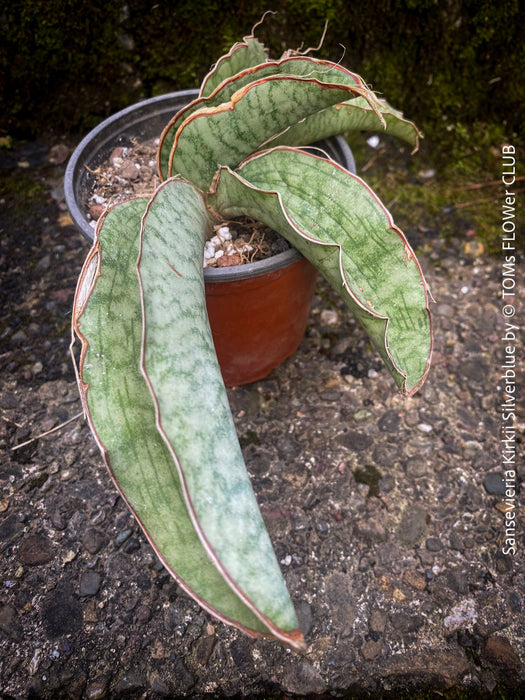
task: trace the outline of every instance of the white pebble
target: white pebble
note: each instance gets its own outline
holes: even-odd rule
[[[217,259],[223,256],[224,255],[224,251],[222,250],[217,250],[215,253],[215,259]]]
[[[232,239],[232,235],[229,230],[229,227],[225,226],[218,228],[217,235],[223,240],[230,240]]]
[[[433,429],[434,428],[430,425],[425,423],[420,423],[422,424],[418,424],[417,428],[422,432],[424,432],[428,433],[432,431]]]
[[[320,317],[322,323],[326,325],[335,325],[338,321],[338,314],[336,310],[326,309],[321,312]]]
[[[367,139],[367,144],[372,148],[377,148],[380,142],[380,138],[378,136],[374,135]]]

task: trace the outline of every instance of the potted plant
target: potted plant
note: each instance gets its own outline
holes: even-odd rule
[[[416,127],[371,92],[361,78],[341,66],[295,53],[270,61],[262,44],[251,34],[220,59],[203,82],[198,97],[179,111],[163,130],[159,147],[159,172],[164,180],[150,198],[135,198],[108,209],[98,222],[94,243],[81,273],[74,302],[72,352],[78,337],[77,376],[86,416],[115,484],[166,567],[185,590],[213,615],[253,636],[270,635],[298,649],[305,645],[293,606],[251,488],[236,434],[210,331],[204,291],[203,250],[211,224],[244,214],[265,223],[289,240],[332,284],[365,328],[404,396],[416,392],[428,373],[432,346],[427,287],[412,249],[378,198],[361,179],[321,152],[306,152],[301,146],[346,130],[385,128],[417,145]]]

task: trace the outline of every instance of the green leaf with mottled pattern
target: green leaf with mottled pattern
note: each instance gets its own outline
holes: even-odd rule
[[[246,214],[266,223],[285,237],[313,263],[343,298],[365,328],[404,394],[411,395],[421,386],[429,368],[432,343],[427,288],[415,256],[402,232],[395,226],[390,215],[377,197],[363,181],[332,161],[305,153],[297,149],[278,147],[250,157],[234,172],[228,168],[222,168],[214,184],[215,193],[210,199],[210,205],[224,217]]]
[[[86,415],[111,475],[120,492],[163,562],[185,590],[213,615],[252,634],[268,633],[268,628],[236,594],[211,560],[196,531],[186,504],[178,470],[170,452],[157,430],[154,402],[140,370],[142,327],[141,302],[136,268],[141,220],[148,200],[138,199],[118,205],[107,213],[99,225],[95,244],[84,266],[78,285],[74,309],[74,331],[83,343],[79,364],[79,385]],[[198,225],[205,229],[206,219],[201,214]]]
[[[215,352],[206,309],[203,274],[203,256],[207,216],[200,192],[188,183],[173,179],[165,182],[151,199],[144,217],[138,267],[143,309],[143,347],[142,368],[155,403],[158,428],[179,470],[183,490],[194,525],[210,557],[243,602],[282,640],[299,646],[302,640],[293,606],[257,504],[239,445],[224,385]]]
[[[302,146],[310,144],[314,141],[324,139],[348,131],[360,130],[365,131],[379,131],[387,133],[402,139],[411,145],[414,151],[418,148],[420,133],[415,124],[404,118],[401,112],[396,110],[383,100],[378,101],[379,111],[385,123],[381,122],[376,110],[361,96],[329,107],[309,116],[305,120],[291,126],[285,131],[267,144],[268,148],[279,145]]]
[[[213,107],[223,111],[238,92],[237,99],[241,96],[241,91],[268,78],[286,77],[316,80],[321,84],[340,85],[346,87],[347,91],[341,94],[343,98],[347,98],[349,89],[351,94],[364,95],[363,100],[379,113],[379,105],[375,97],[367,88],[365,83],[358,75],[330,62],[306,57],[289,57],[276,61],[268,61],[260,65],[248,68],[220,84],[214,92],[207,97],[194,100],[179,111],[165,127],[160,138],[158,153],[158,165],[161,176],[187,173],[186,177],[193,181],[194,174],[180,167],[179,157],[172,150],[179,130],[183,123],[196,113],[205,110],[202,114],[206,117],[213,113]],[[301,111],[297,114],[292,108],[294,103],[290,102],[289,107],[281,116],[281,122],[273,128],[277,129],[263,139],[271,137],[301,118],[305,108],[309,114],[315,105],[301,105]],[[255,104],[256,113],[247,113],[246,118],[251,120],[251,124],[258,122],[264,112],[268,111],[272,105],[263,101],[268,97],[260,96]],[[204,142],[200,142],[197,152],[203,149]],[[227,164],[224,159],[214,165]],[[191,133],[196,128],[194,124],[190,129]],[[286,94],[281,98],[286,100]],[[246,151],[246,156],[252,151]]]
[[[243,41],[234,44],[230,51],[219,59],[212,69],[204,79],[201,85],[199,97],[209,97],[223,81],[228,79],[249,67],[256,66],[266,61],[268,56],[267,51],[262,43],[256,38],[252,36],[243,37]]]

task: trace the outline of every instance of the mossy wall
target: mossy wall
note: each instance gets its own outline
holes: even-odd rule
[[[482,140],[484,131],[499,128],[509,139],[523,133],[525,48],[523,21],[525,6],[524,0],[376,0],[366,3],[343,0],[209,0],[179,0],[172,2],[144,0],[13,0],[0,13],[0,97],[2,104],[0,127],[3,131],[33,133],[49,124],[56,130],[86,130],[111,112],[138,99],[169,90],[197,86],[215,59],[245,34],[268,8],[279,12],[256,31],[277,56],[284,48],[317,45],[326,19],[330,26],[320,56],[338,60],[362,75],[371,86],[418,123],[429,138],[440,138],[456,134],[463,139],[474,131]]]

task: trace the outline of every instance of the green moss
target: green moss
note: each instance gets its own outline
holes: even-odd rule
[[[460,135],[445,159],[440,150],[442,144],[425,143],[420,152],[410,156],[409,149],[394,139],[383,135],[381,139],[382,146],[376,151],[366,145],[366,134],[351,134],[348,139],[356,158],[358,172],[370,185],[391,212],[397,225],[404,230],[417,252],[424,252],[426,238],[438,236],[446,240],[458,239],[464,244],[471,242],[470,250],[476,251],[475,241],[483,245],[477,250],[495,254],[500,253],[501,211],[505,189],[501,180],[501,146],[506,143],[499,129],[484,130],[476,139]],[[517,177],[525,177],[525,158],[518,156]],[[519,193],[520,180],[514,190]],[[428,177],[429,171],[434,171],[434,176]]]
[[[2,48],[0,52],[0,73],[5,77],[0,83],[0,95],[3,104],[8,106],[6,115],[12,119],[27,120],[31,117],[42,125],[42,118],[52,114],[60,121],[56,102],[67,105],[67,97],[74,102],[84,84],[98,84],[100,89],[123,76],[121,65],[126,51],[115,40],[114,28],[118,21],[119,8],[114,4],[96,0],[81,3],[77,0],[66,0],[44,3],[36,3],[31,0],[20,0],[6,5],[2,13]],[[65,114],[74,114],[74,108],[70,108]]]
[[[364,484],[369,486],[368,497],[379,497],[379,483],[382,477],[382,475],[376,467],[372,465],[366,465],[364,466],[359,466],[355,469],[354,474],[355,478],[358,483]]]
[[[42,183],[37,181],[22,169],[18,169],[12,173],[7,177],[0,177],[0,200],[4,200],[3,206],[7,206],[13,210],[17,216],[23,217],[27,215],[27,209],[29,201],[35,207],[45,204],[48,192],[46,186]]]
[[[440,143],[439,151],[445,155],[465,141],[484,143],[484,130],[500,129],[508,140],[525,133],[524,90],[520,77],[525,66],[525,45],[521,39],[520,0],[496,3],[492,0],[459,0],[453,3],[439,3],[434,0],[379,0],[363,5],[340,0],[276,0],[270,7],[279,14],[267,18],[257,32],[277,57],[286,48],[317,46],[327,19],[329,26],[320,56],[340,61],[363,76],[373,87],[418,124],[433,143]],[[39,131],[48,119],[55,129],[88,128],[109,113],[137,99],[168,90],[196,87],[218,56],[247,34],[268,8],[267,0],[201,0],[180,0],[176,3],[152,3],[146,0],[129,0],[125,3],[107,3],[103,0],[50,0],[46,3],[22,0],[6,5],[0,28],[0,98],[4,107],[0,129],[11,131],[22,124]]]
[[[375,175],[367,179],[374,190],[378,192],[394,217],[395,221],[407,234],[410,240],[420,241],[415,247],[420,249],[424,246],[425,232],[430,237],[437,235],[445,239],[457,238],[466,240],[470,237],[474,237],[483,243],[488,252],[496,253],[498,249],[500,214],[497,199],[490,197],[490,202],[466,189],[472,183],[469,179],[455,176],[430,181],[425,184],[418,182],[404,182],[399,173],[386,173],[382,175]],[[415,234],[410,232],[415,228]]]

